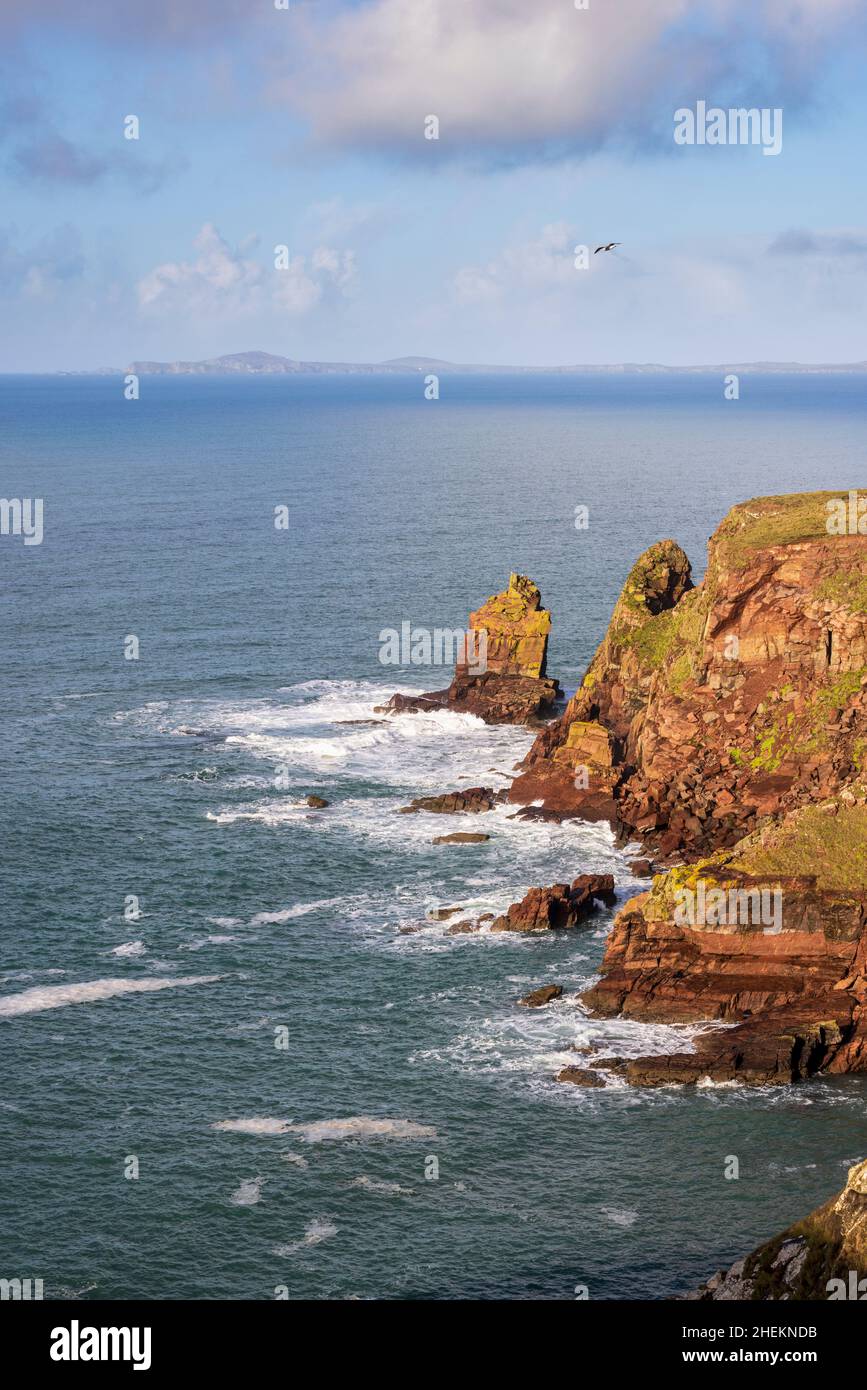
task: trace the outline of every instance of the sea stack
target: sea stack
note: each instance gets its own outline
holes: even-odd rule
[[[551,627],[551,613],[542,606],[539,588],[526,576],[512,573],[507,589],[489,598],[479,609],[469,615],[469,631],[479,636],[468,648],[478,659],[458,661],[450,687],[418,696],[395,695],[376,711],[394,714],[418,713],[440,708],[476,715],[489,724],[526,724],[551,717],[561,693],[557,681],[546,676],[547,643]]]

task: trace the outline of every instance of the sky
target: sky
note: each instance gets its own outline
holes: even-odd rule
[[[867,7],[863,0],[151,0],[133,7],[110,0],[0,0],[0,371],[83,370],[259,349],[305,360],[374,361],[415,354],[468,363],[566,364],[636,362],[721,364],[763,360],[842,362],[867,359],[867,83],[864,78]],[[698,110],[764,109],[782,136],[777,154],[756,143],[677,143],[677,112]]]

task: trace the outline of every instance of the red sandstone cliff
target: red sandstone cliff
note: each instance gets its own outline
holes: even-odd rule
[[[539,734],[510,793],[512,801],[542,800],[546,807],[581,816],[617,818],[624,834],[636,835],[662,854],[694,856],[735,843],[761,819],[829,795],[857,777],[867,740],[867,534],[829,535],[827,503],[839,494],[822,493],[760,499],[734,507],[710,540],[706,579],[693,589],[687,557],[672,540],[653,545],[634,566],[615,609],[609,629],[579,689],[560,720]]]
[[[679,866],[655,877],[651,891],[631,900],[617,918],[606,948],[600,982],[583,996],[593,1013],[651,1020],[716,1022],[689,1052],[599,1063],[596,1072],[618,1072],[632,1084],[649,1085],[703,1080],[782,1084],[817,1073],[867,1070],[867,796],[861,770],[867,743],[867,535],[829,532],[828,493],[761,499],[735,507],[711,538],[706,578],[693,589],[685,554],[670,540],[652,547],[633,567],[602,645],[562,718],[539,734],[509,795],[514,802],[540,798],[548,808],[584,816],[611,815],[624,836],[637,836]]]

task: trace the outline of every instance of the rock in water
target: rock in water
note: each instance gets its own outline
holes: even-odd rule
[[[555,1079],[559,1082],[563,1082],[589,1088],[603,1088],[606,1084],[605,1079],[596,1072],[575,1066],[567,1066],[558,1073]]]
[[[455,832],[443,836],[435,837],[432,841],[433,845],[446,844],[474,844],[488,842],[491,838],[489,834],[466,832]]]
[[[311,795],[306,798],[307,806],[318,809],[326,807],[330,805],[329,801],[317,795]]]
[[[479,658],[458,663],[449,689],[418,696],[394,695],[386,705],[375,707],[375,713],[416,713],[444,708],[476,715],[488,723],[524,724],[550,716],[561,694],[557,681],[546,677],[547,642],[551,626],[551,613],[542,607],[539,589],[528,577],[512,573],[507,590],[490,598],[475,612],[470,614],[469,625],[471,632],[487,634],[465,656]]]
[[[496,804],[505,799],[506,792],[494,792],[492,788],[474,787],[438,795],[415,798],[408,806],[400,808],[400,813],[409,814],[422,811],[436,814],[479,813],[493,809]]]
[[[530,1008],[536,1008],[541,1007],[561,997],[564,991],[563,986],[555,984],[538,987],[526,995],[518,1001],[520,1005]]]
[[[614,900],[614,883],[612,875],[581,875],[571,884],[556,884],[549,887],[532,888],[520,902],[512,904],[504,914],[494,920],[491,927],[491,932],[533,932],[562,928],[572,928],[587,918],[597,907],[599,902],[611,904]]]

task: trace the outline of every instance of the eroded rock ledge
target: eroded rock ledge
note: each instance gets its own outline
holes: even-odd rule
[[[607,944],[600,981],[582,996],[586,1007],[597,1016],[621,1015],[648,1021],[685,1022],[712,1020],[737,1025],[701,1035],[693,1052],[632,1059],[622,1070],[627,1081],[639,1085],[682,1084],[705,1080],[783,1085],[816,1074],[867,1070],[867,789],[857,783],[818,805],[803,807],[747,836],[736,848],[655,877],[650,891],[632,898],[617,917]],[[719,903],[719,910],[696,915],[704,920],[684,921],[684,904]]]

